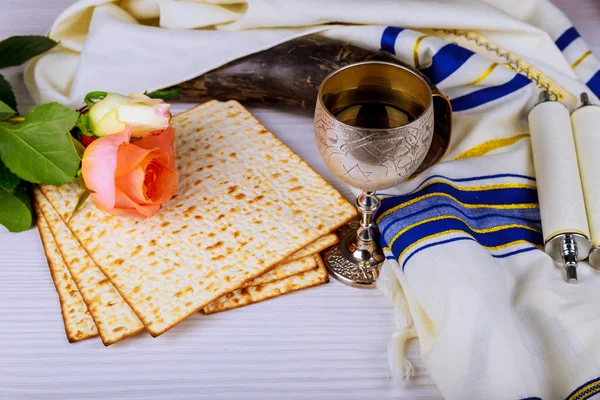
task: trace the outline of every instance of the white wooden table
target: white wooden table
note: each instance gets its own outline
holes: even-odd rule
[[[441,397],[420,359],[416,342],[410,346],[408,355],[415,365],[416,374],[408,383],[396,384],[391,380],[387,363],[386,347],[393,329],[392,311],[379,292],[348,288],[334,281],[327,285],[288,295],[249,307],[210,316],[193,316],[158,339],[142,334],[107,348],[97,339],[69,345],[65,337],[57,300],[37,231],[33,229],[19,234],[9,234],[0,229],[0,399],[104,399],[108,398],[149,399],[219,399],[223,398],[256,399],[373,399],[404,398],[437,399]],[[252,108],[257,117],[336,187],[349,196],[349,190],[332,176],[313,147],[312,118],[287,112]],[[18,34],[43,34],[56,16],[73,0],[0,0],[0,38]],[[593,48],[600,54],[600,7],[595,0],[557,0]],[[14,68],[2,72],[15,87],[21,111],[32,105],[22,83],[22,69]]]

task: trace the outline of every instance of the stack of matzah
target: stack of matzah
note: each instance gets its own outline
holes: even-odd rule
[[[356,211],[347,201],[294,153],[261,125],[237,102],[222,103],[211,101],[175,117],[172,122],[176,132],[177,165],[180,181],[177,196],[169,202],[152,218],[141,220],[110,216],[95,208],[89,200],[67,224],[81,190],[77,185],[51,186],[42,185],[34,191],[39,218],[38,225],[59,298],[69,341],[77,341],[99,334],[104,344],[114,343],[145,329],[153,336],[160,335],[195,312],[213,313],[242,306],[327,281],[327,273],[317,252],[336,243],[335,229],[356,216]]]

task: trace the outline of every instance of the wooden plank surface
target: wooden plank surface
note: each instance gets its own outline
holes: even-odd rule
[[[368,399],[406,398],[439,399],[440,395],[420,360],[416,343],[411,344],[408,354],[415,364],[416,376],[405,384],[393,384],[388,371],[386,347],[393,328],[392,311],[379,292],[351,289],[335,282],[327,285],[275,299],[261,304],[210,316],[193,316],[167,334],[155,339],[143,334],[105,349],[98,339],[69,345],[65,337],[56,296],[36,229],[10,235],[0,228],[0,399],[134,398],[199,399],[239,398],[244,399]],[[258,118],[328,180],[350,197],[347,187],[334,178],[315,151],[311,118],[281,111],[252,108]],[[18,34],[44,33],[59,12],[73,1],[69,0],[2,0],[2,22],[0,26],[0,38]],[[555,2],[563,8],[595,51],[600,55],[600,4],[595,0],[563,0]],[[2,72],[14,86],[22,111],[32,104],[22,84],[22,69],[14,68]]]

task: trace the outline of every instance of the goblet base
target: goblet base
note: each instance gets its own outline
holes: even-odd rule
[[[338,229],[341,238],[339,244],[323,251],[322,256],[324,262],[330,274],[339,281],[352,287],[365,288],[375,288],[380,269],[385,257],[381,249],[375,242],[371,242],[367,247],[358,243],[357,230],[360,226],[359,221],[353,221]]]

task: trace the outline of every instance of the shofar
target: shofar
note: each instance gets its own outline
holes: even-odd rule
[[[295,106],[313,113],[320,83],[331,72],[348,65],[364,61],[383,61],[403,65],[411,69],[389,53],[370,51],[339,41],[326,38],[317,34],[311,34],[284,43],[266,50],[233,61],[177,86],[184,91],[177,100],[195,102],[200,102],[213,98],[221,101],[236,100],[245,103],[254,103]],[[421,74],[430,85],[434,94],[435,129],[433,141],[427,157],[416,174],[438,161],[445,152],[449,144],[451,128],[451,110],[449,102],[429,80]]]

